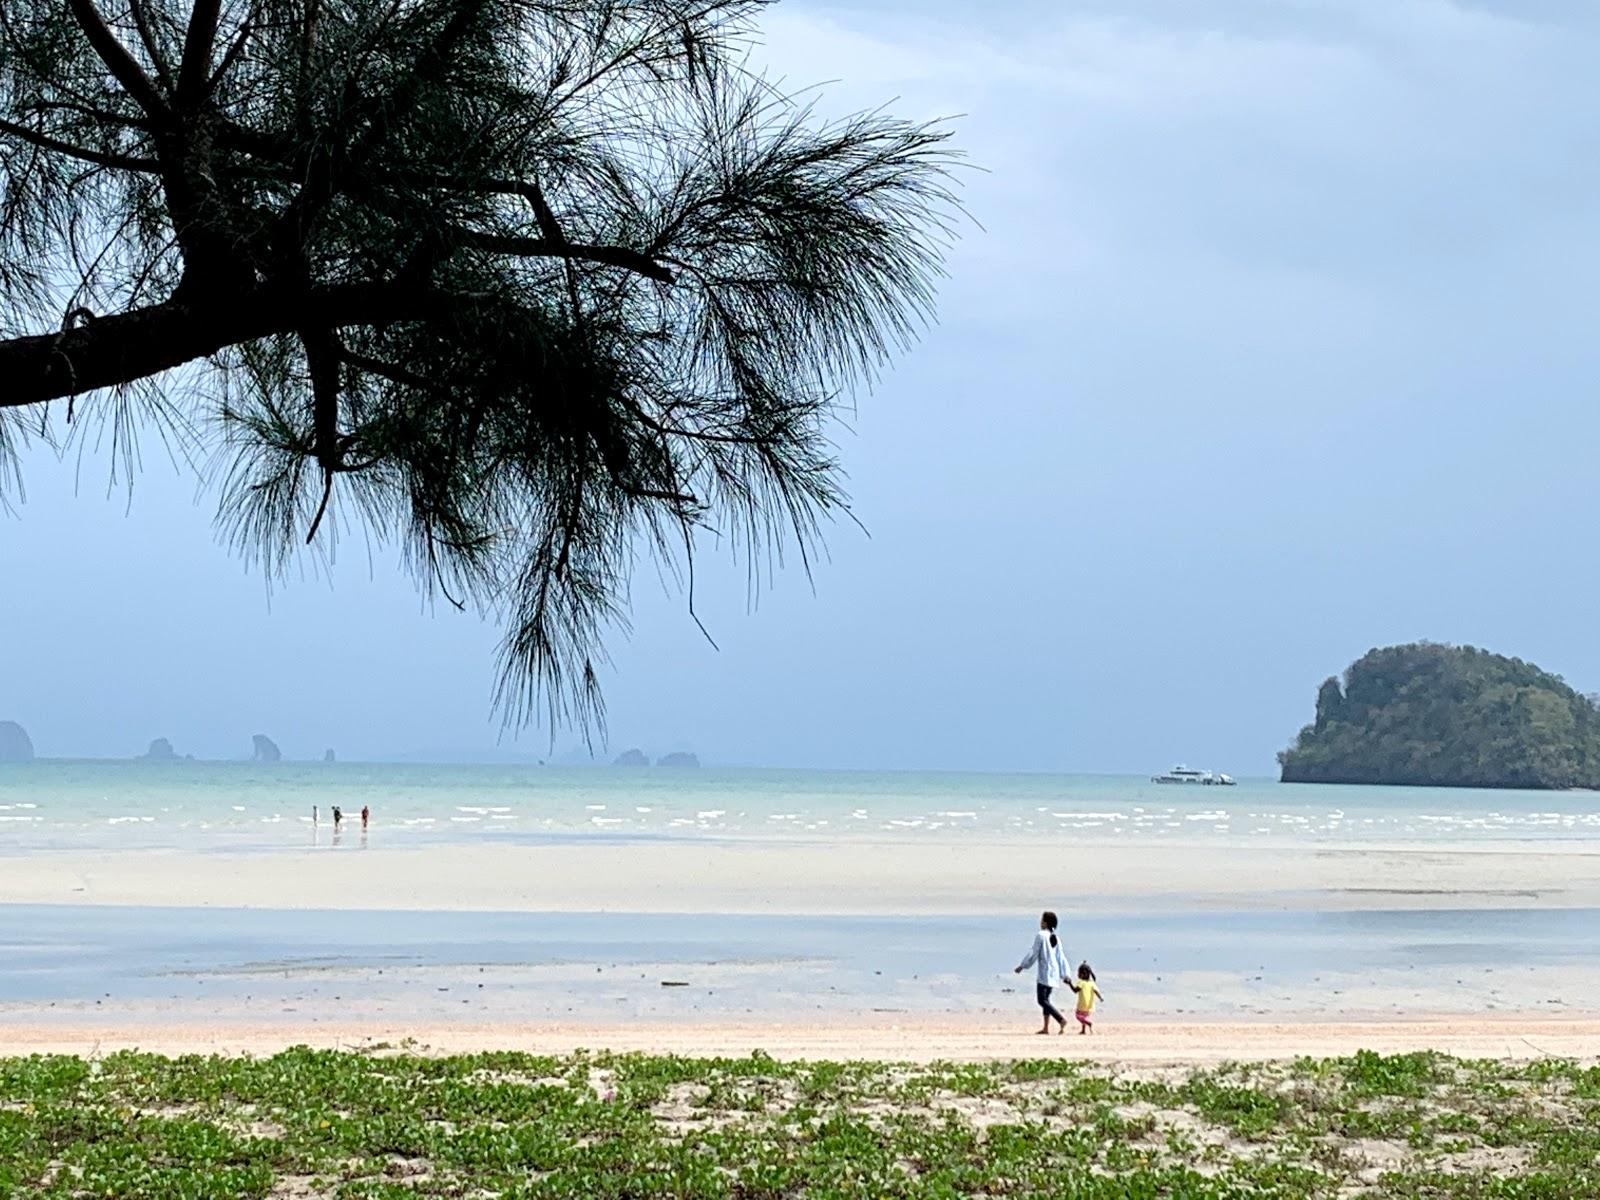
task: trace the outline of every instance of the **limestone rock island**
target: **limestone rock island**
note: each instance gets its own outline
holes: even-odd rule
[[[1478,649],[1425,642],[1371,650],[1347,669],[1342,680],[1330,677],[1319,688],[1314,722],[1302,729],[1293,745],[1279,754],[1282,781],[1544,789],[1600,788],[1600,707],[1559,678],[1527,662]]]
[[[151,742],[145,754],[141,756],[141,761],[164,762],[176,761],[178,757],[170,740],[164,737],[158,737]]]
[[[640,750],[636,748],[625,751],[614,760],[613,765],[621,767],[645,767],[650,765],[649,758]]]
[[[265,763],[279,763],[282,758],[281,752],[277,745],[268,736],[256,733],[253,737],[253,751],[251,761]]]
[[[35,758],[34,749],[30,737],[22,726],[15,721],[0,721],[0,762],[30,762]]]
[[[701,765],[695,754],[686,752],[674,752],[666,755],[657,760],[657,767],[680,768],[697,768]]]

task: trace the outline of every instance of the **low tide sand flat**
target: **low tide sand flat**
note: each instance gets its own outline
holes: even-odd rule
[[[775,839],[758,842],[704,840],[580,842],[542,845],[447,843],[426,848],[385,845],[368,854],[265,852],[252,854],[74,848],[0,856],[0,902],[298,908],[858,914],[1030,910],[1070,887],[1099,906],[1138,905],[1247,909],[1308,906],[1330,909],[1600,907],[1600,853],[1588,842],[1503,842],[1358,845],[1119,844],[1088,838],[1060,841],[1059,856],[1039,854],[1039,844],[954,836],[906,841]]]

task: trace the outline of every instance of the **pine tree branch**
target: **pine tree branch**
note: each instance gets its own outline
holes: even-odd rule
[[[198,295],[110,315],[59,332],[0,341],[0,409],[26,406],[134,382],[209,356],[229,347],[307,328],[376,327],[444,312],[458,315],[467,300],[423,286],[409,287],[387,281],[311,288],[261,288],[241,296]]]
[[[206,89],[208,94],[214,91],[241,56],[254,30],[254,10],[243,21],[235,38],[229,46],[207,84]]]
[[[34,115],[56,112],[71,112],[88,118],[97,124],[115,126],[148,132],[149,124],[146,118],[128,116],[91,105],[68,101],[38,100],[22,106],[18,111],[23,114]]]
[[[158,79],[165,91],[170,95],[173,90],[174,84],[170,68],[148,17],[145,0],[129,0],[130,10],[142,43],[156,70]]]
[[[101,151],[73,144],[0,118],[0,134],[7,134],[45,150],[66,155],[99,166],[152,174],[160,174],[160,165],[156,160]]]
[[[132,99],[154,120],[165,122],[170,116],[170,109],[156,86],[105,22],[93,0],[67,0],[70,9],[98,56]]]
[[[195,0],[187,30],[176,95],[179,106],[193,108],[204,100],[211,73],[211,61],[220,18],[221,0]]]
[[[672,284],[675,278],[670,270],[645,254],[623,247],[575,243],[539,238],[492,234],[460,229],[457,234],[463,244],[489,252],[527,258],[544,257],[593,262],[622,268],[666,284]]]

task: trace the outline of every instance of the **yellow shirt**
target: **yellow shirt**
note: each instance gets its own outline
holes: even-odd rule
[[[1073,983],[1077,993],[1076,1012],[1090,1013],[1094,1010],[1097,993],[1094,982],[1080,980]]]

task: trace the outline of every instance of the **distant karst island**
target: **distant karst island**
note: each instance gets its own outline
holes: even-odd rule
[[[33,744],[25,729],[14,720],[0,721],[0,762],[31,762],[35,757]]]
[[[1293,745],[1278,755],[1284,782],[1347,783],[1543,789],[1600,788],[1600,707],[1556,676],[1524,661],[1472,647],[1423,642],[1371,650],[1347,669],[1342,680],[1331,676],[1319,688],[1314,722],[1302,729]]]
[[[145,754],[139,757],[138,761],[159,762],[171,762],[192,760],[193,756],[178,756],[170,740],[164,737],[158,737],[151,742]]]
[[[701,766],[697,756],[691,752],[674,752],[665,755],[656,760],[654,765],[658,767],[681,768],[696,768]],[[647,767],[651,765],[651,759],[639,748],[632,748],[622,753],[613,760],[613,766],[624,767]]]

